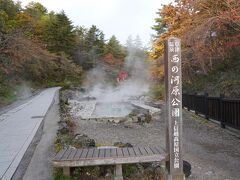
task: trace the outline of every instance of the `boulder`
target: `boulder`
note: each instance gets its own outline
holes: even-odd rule
[[[144,114],[138,114],[137,117],[139,123],[144,123],[146,120],[146,115]]]
[[[65,134],[69,132],[69,130],[68,126],[66,122],[61,121],[59,124],[59,127],[58,132],[61,134]]]
[[[66,90],[64,91],[63,92],[63,97],[67,99],[73,99],[75,97],[76,93],[75,91],[71,90]]]
[[[138,121],[138,117],[137,116],[133,116],[132,118],[132,122],[135,123],[139,122]]]
[[[183,161],[183,170],[186,177],[189,177],[191,174],[191,164],[188,162],[184,160]]]
[[[113,121],[111,122],[118,124],[122,122],[121,119],[122,118],[113,118]]]
[[[74,139],[73,142],[74,146],[79,147],[95,147],[95,143],[96,144],[94,139],[89,138],[87,135],[83,134],[76,134]]]

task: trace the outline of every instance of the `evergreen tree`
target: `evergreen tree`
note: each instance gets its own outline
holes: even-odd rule
[[[21,6],[20,2],[14,3],[14,1],[10,0],[0,0],[0,12],[4,11],[7,15],[9,20],[11,19],[11,20],[15,18],[16,14],[20,12],[21,8]]]
[[[16,3],[11,0],[0,0],[0,34],[1,36],[11,30],[15,28],[16,24],[16,19],[15,21],[16,16],[21,10],[21,6],[19,2]]]
[[[139,35],[138,34],[134,40],[134,44],[135,48],[142,49],[143,47],[142,48],[143,44],[142,46],[142,41]]]
[[[161,15],[161,9],[159,9],[159,11],[157,13],[158,17],[156,19],[155,17],[155,22],[156,24],[152,26],[152,29],[156,31],[157,35],[158,36],[166,32],[167,30],[167,25],[162,16]]]
[[[70,56],[76,44],[76,35],[74,32],[74,28],[71,21],[69,19],[64,12],[63,10],[61,13],[56,14],[50,13],[50,17],[48,23],[47,22],[45,29],[44,27],[43,38],[44,41],[47,45],[47,47],[50,51],[59,53],[60,52],[64,52]]]
[[[108,42],[106,46],[105,52],[106,54],[110,53],[116,58],[123,58],[125,56],[124,53],[123,48],[120,44],[116,37],[116,36],[113,35]]]
[[[100,30],[94,25],[92,25],[86,34],[85,43],[86,41],[86,50],[89,51],[90,51],[98,57],[101,57],[103,55],[104,51],[104,47],[105,43],[104,36],[103,32]]]
[[[133,36],[129,35],[126,41],[126,47],[128,48],[132,48],[134,46],[132,37]]]
[[[88,29],[87,29],[83,27],[77,27],[75,31],[75,33],[77,37],[77,45],[75,50],[74,57],[75,62],[76,62],[82,65],[84,69],[89,69],[94,67],[97,62],[97,60],[101,58],[104,54],[105,50],[105,44],[104,35],[102,31],[98,29],[95,25],[93,25]]]
[[[41,17],[42,16],[47,14],[47,9],[41,4],[37,2],[31,2],[26,6],[25,13],[26,13],[32,17],[36,20],[39,20]]]

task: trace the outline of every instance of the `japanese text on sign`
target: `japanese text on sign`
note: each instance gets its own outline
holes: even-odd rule
[[[170,89],[170,108],[171,110],[170,115],[173,120],[173,165],[174,169],[176,169],[180,168],[180,158],[179,154],[180,150],[179,135],[179,125],[180,111],[181,105],[180,107],[181,101],[181,94],[179,84],[180,86],[180,78],[179,74],[180,60],[179,54],[180,48],[180,44],[179,40],[174,42],[169,42],[169,50],[172,55],[170,61],[171,61],[170,76],[170,83],[171,85],[169,91]]]

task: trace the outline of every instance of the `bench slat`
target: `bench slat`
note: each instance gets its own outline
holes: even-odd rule
[[[164,152],[161,148],[157,147],[152,147],[155,148],[158,152],[160,154]]]
[[[83,149],[78,149],[73,159],[76,160],[78,160],[80,157],[83,151]]]
[[[97,157],[103,158],[105,155],[105,149],[100,149],[99,156]]]
[[[105,157],[111,157],[111,149],[109,148],[107,149],[106,149],[105,153]]]
[[[127,147],[123,148],[105,148],[101,149],[95,148],[73,149],[65,149],[56,154],[56,155],[53,160],[54,165],[63,167],[66,166],[83,166],[94,165],[96,164],[101,165],[101,163],[106,164],[120,164],[140,162],[146,162],[161,161],[166,158],[166,154],[162,148],[158,147]]]
[[[123,153],[121,148],[117,148],[117,157],[123,157]]]
[[[133,149],[136,155],[137,156],[141,156],[142,155],[139,149],[137,148],[139,147],[134,147]]]
[[[54,158],[54,160],[60,160],[63,156],[64,154],[67,150],[68,149],[64,149],[62,150],[59,152],[58,152]]]
[[[131,148],[127,148],[130,155],[131,156],[136,156],[136,155],[132,147]]]
[[[150,147],[151,151],[155,154],[156,154],[160,153],[153,147]]]
[[[145,148],[141,147],[139,147],[139,149],[142,155],[148,155],[147,150],[146,152]]]
[[[112,150],[111,148],[111,156],[113,157],[117,157],[117,148],[113,148]]]
[[[67,160],[69,155],[70,155],[71,151],[71,149],[67,149],[67,150],[62,157],[61,160]]]
[[[53,165],[56,167],[79,167],[90,166],[105,165],[124,164],[140,163],[149,162],[160,162],[167,159],[167,154],[156,154],[154,155],[141,156],[129,157],[124,157],[106,158],[81,159],[73,161],[53,161]]]
[[[144,147],[145,150],[149,155],[154,154],[149,147]]]
[[[91,150],[90,148],[86,157],[87,158],[92,158],[93,157],[94,149],[95,148],[91,148]]]
[[[93,157],[94,158],[98,158],[99,154],[99,149],[95,148],[93,154],[92,158]]]
[[[75,149],[71,150],[71,154],[70,152],[68,159],[72,160],[75,155],[77,151],[78,150]]]
[[[129,155],[128,148],[122,148],[123,153],[124,157],[129,157]]]
[[[83,151],[80,157],[80,159],[82,159],[86,158],[88,151],[88,149],[83,149]]]

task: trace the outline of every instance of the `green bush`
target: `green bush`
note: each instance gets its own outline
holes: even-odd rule
[[[154,99],[159,100],[163,100],[164,98],[164,85],[160,85],[162,84],[153,86],[150,92],[150,96]]]
[[[125,164],[127,165],[123,165],[123,176],[126,177],[131,177],[131,175],[135,174],[138,170],[137,166],[135,165],[137,164]]]
[[[73,180],[73,178],[68,176],[63,175],[63,170],[60,168],[56,169],[54,171],[54,180]]]

